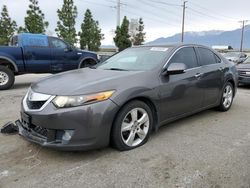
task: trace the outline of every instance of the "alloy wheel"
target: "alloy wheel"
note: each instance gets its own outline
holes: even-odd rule
[[[225,108],[229,108],[231,105],[233,98],[233,90],[231,86],[229,85],[227,85],[224,90],[223,93],[223,104]]]
[[[149,126],[150,122],[148,113],[142,108],[135,108],[130,111],[129,111],[125,117],[122,122],[121,131],[122,140],[127,146],[134,147],[138,145],[143,142],[144,139],[146,138],[149,131]]]

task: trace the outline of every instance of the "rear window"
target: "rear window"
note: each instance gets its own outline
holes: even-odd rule
[[[210,50],[205,48],[201,48],[199,47],[200,60],[201,65],[207,65],[216,64],[220,61],[218,60],[217,62],[217,60],[214,53]]]
[[[43,35],[30,35],[26,34],[28,35],[21,35],[22,39],[22,44],[23,46],[32,47],[48,47],[48,40],[47,36]]]

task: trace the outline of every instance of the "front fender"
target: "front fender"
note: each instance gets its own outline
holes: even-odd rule
[[[116,103],[120,107],[127,103],[127,102],[132,100],[135,99],[140,98],[144,98],[150,100],[154,105],[157,109],[159,98],[159,97],[157,93],[156,89],[147,88],[143,87],[134,87],[136,88],[131,88],[118,93],[114,93],[114,94],[111,98],[112,101]]]

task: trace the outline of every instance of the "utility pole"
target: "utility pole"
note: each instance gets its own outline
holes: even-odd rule
[[[243,20],[239,22],[242,23],[242,27],[241,38],[240,48],[240,52],[244,51],[243,50],[244,36],[245,23],[249,21],[250,20]]]
[[[185,20],[185,12],[187,7],[186,6],[187,1],[184,0],[183,3],[182,8],[183,6],[183,11],[182,24],[182,30],[181,41],[183,44],[184,40],[184,34]]]
[[[116,6],[117,10],[117,27],[120,26],[120,14],[121,8],[121,4],[120,0],[117,0],[117,8]]]

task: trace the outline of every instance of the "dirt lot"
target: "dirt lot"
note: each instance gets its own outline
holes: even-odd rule
[[[157,133],[153,134],[148,143],[142,147],[128,152],[119,152],[111,148],[87,152],[60,152],[42,148],[34,144],[27,142],[17,135],[8,136],[0,135],[0,187],[38,187],[113,187],[205,187],[218,188],[222,187],[243,188],[250,188],[250,182],[250,87],[243,87],[238,89],[238,93],[231,110],[225,113],[209,110],[162,127]],[[14,89],[7,91],[0,91],[0,126],[11,120],[16,120],[19,116],[19,111],[21,100],[31,82],[43,77],[45,75],[28,75],[18,77]]]

